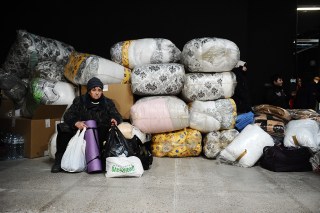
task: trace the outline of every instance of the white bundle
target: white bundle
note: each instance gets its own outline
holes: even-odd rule
[[[291,147],[291,146],[295,147],[304,146],[308,147],[314,152],[316,152],[320,150],[320,136],[319,125],[317,121],[309,119],[303,119],[299,120],[292,120],[287,123],[285,131],[284,144],[287,147]]]
[[[149,64],[140,66],[136,66],[133,70],[131,74],[131,85],[133,94],[140,95],[176,95],[180,93],[182,89],[184,82],[185,73],[184,66],[180,64],[174,63],[167,63],[165,64]]]
[[[235,102],[231,99],[221,99],[214,101],[194,101],[189,104],[190,122],[190,127],[204,133],[226,129],[230,129],[234,128],[237,114],[236,111],[236,107]]]
[[[171,63],[179,61],[181,52],[170,40],[161,38],[145,38],[143,39],[131,40],[119,42],[113,45],[110,50],[111,60],[128,68],[132,69],[138,66],[146,64]]]
[[[224,162],[243,167],[252,167],[259,160],[263,153],[263,148],[266,146],[273,146],[274,144],[273,138],[260,127],[256,124],[248,124],[237,136],[225,149],[221,151],[218,157],[220,162]]]
[[[70,56],[68,63],[65,68],[64,72],[64,76],[72,83],[82,85],[86,85],[89,80],[93,77],[99,78],[103,84],[129,83],[130,76],[131,72],[130,70],[110,60],[94,55],[90,54],[80,53],[73,52]]]
[[[185,102],[178,98],[174,96],[154,96],[150,97],[144,97],[140,99],[131,107],[130,111],[130,115],[131,123],[143,132],[146,133],[160,133],[178,130],[185,128],[189,126],[189,114],[188,107]]]
[[[185,76],[185,82],[181,93],[182,97],[185,101],[189,102],[197,100],[204,101],[212,101],[218,99],[225,98],[229,98],[233,96],[236,85],[236,75],[232,72],[224,72],[220,73],[187,73]]]
[[[233,42],[229,40],[220,38],[215,38],[205,37],[191,40],[184,45],[181,55],[181,61],[186,67],[190,72],[220,72],[231,71],[237,64],[240,59],[240,52],[238,46]]]

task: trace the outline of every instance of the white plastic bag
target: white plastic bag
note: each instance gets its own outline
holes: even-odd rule
[[[74,136],[73,136],[69,142],[65,152],[62,158],[61,164],[61,168],[66,171],[69,172],[81,172],[85,170],[86,168],[86,163],[85,152],[86,142],[84,138],[84,133],[85,135],[86,128],[85,128],[81,131],[81,133],[79,129]]]
[[[106,160],[106,171],[105,176],[108,177],[141,177],[144,172],[144,170],[141,161],[138,157],[134,156],[127,157],[123,154],[117,157],[107,157]]]

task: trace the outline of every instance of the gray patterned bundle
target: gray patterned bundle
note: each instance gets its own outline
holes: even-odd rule
[[[240,59],[240,52],[238,46],[233,42],[229,40],[220,38],[211,37],[204,37],[191,40],[185,44],[181,54],[181,61],[185,66],[188,71],[193,72],[220,72],[231,71],[237,64]]]
[[[235,129],[231,129],[229,130],[217,131],[206,134],[203,140],[204,142],[203,149],[204,155],[208,158],[216,158],[223,149],[234,140],[234,138],[240,133]]]
[[[111,60],[128,68],[132,69],[138,66],[148,64],[169,63],[173,63],[179,61],[181,52],[170,40],[161,38],[145,38],[143,39],[131,40],[119,42],[113,45],[110,50]]]
[[[150,64],[138,66],[132,71],[131,76],[131,85],[133,94],[140,95],[176,95],[180,93],[182,89],[184,82],[185,73],[184,66],[180,64],[174,63],[169,63],[165,64]]]
[[[185,101],[189,102],[197,100],[205,101],[214,100],[222,98],[229,98],[233,96],[236,84],[236,75],[232,72],[223,72],[221,73],[187,73],[185,76],[185,82],[182,91],[182,96]]]
[[[11,47],[8,54],[6,59],[3,65],[3,69],[7,72],[14,74],[21,78],[29,78],[29,70],[34,68],[38,62],[51,60],[52,61],[56,61],[57,63],[66,64],[70,54],[74,49],[72,46],[56,40],[39,36],[28,32],[24,30],[17,30],[17,38],[15,42]]]
[[[65,81],[66,83],[67,79],[64,76],[64,65],[58,63],[54,61],[42,61],[44,62],[39,62],[36,66],[31,72],[32,74],[31,73],[32,78],[34,78],[38,77],[44,79],[55,81]]]

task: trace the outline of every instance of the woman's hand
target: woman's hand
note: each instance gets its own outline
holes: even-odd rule
[[[117,119],[116,121],[113,117],[111,120],[111,126],[115,126],[113,125],[117,126]]]
[[[79,121],[75,123],[75,125],[78,129],[82,130],[85,126],[87,129],[87,126],[84,121]]]

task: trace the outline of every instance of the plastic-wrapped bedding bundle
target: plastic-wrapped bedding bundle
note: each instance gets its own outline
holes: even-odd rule
[[[221,151],[229,145],[239,133],[236,129],[232,129],[228,130],[225,130],[213,132],[208,132],[210,133],[206,134],[203,140],[204,143],[203,148],[204,155],[208,158],[213,158],[213,159],[217,157]]]
[[[235,103],[233,99],[229,98],[230,99],[221,99],[214,101],[196,101],[189,103],[190,125],[191,128],[196,129],[203,133],[206,133],[226,129],[233,129],[235,126],[236,116],[237,116]]]
[[[56,61],[57,63],[65,65],[67,62],[69,56],[74,49],[72,46],[62,42],[53,39],[47,38],[30,33],[24,30],[18,30],[16,40],[10,49],[6,59],[3,65],[3,67],[6,71],[16,75],[21,78],[28,78],[29,76],[28,69],[32,70],[36,66],[38,62],[45,61]]]
[[[174,96],[153,96],[151,97],[144,97],[140,99],[134,103],[130,110],[130,115],[131,123],[143,132],[146,133],[160,133],[173,131],[178,130],[185,128],[189,126],[189,114],[188,107],[185,102],[178,98]]]
[[[200,132],[196,130],[188,128],[184,128],[186,129],[171,132],[155,134],[152,137],[151,150],[153,155],[157,157],[187,157],[198,156],[201,154],[202,148],[201,141],[202,143],[202,136]]]
[[[197,100],[204,101],[211,101],[223,98],[229,98],[233,96],[236,85],[236,78],[234,72],[223,72],[221,73],[187,73],[185,76],[185,82],[181,93],[182,97],[185,101],[189,102]]]
[[[273,138],[261,128],[256,124],[250,124],[245,127],[229,145],[219,153],[218,159],[221,163],[225,163],[243,167],[252,167],[259,160],[263,153],[263,148],[266,146],[273,146],[274,144]]]
[[[24,83],[20,78],[15,75],[9,73],[5,73],[5,71],[4,70],[0,68],[0,88],[3,92],[9,99],[13,101],[14,105],[15,108],[18,109],[22,106],[25,99],[25,97],[27,93],[27,87],[28,87],[27,83]]]
[[[64,67],[65,65],[60,64],[54,61],[42,61],[44,62],[39,62],[31,72],[31,77],[34,78],[40,78],[55,81],[64,81],[66,82],[67,80],[64,76]]]
[[[112,46],[110,50],[111,60],[128,68],[132,69],[138,66],[146,64],[171,63],[177,62],[180,60],[180,56],[181,52],[170,40],[161,38],[146,38],[142,39],[122,41],[117,43]]]
[[[303,146],[308,147],[314,152],[316,152],[320,150],[320,133],[319,126],[318,122],[310,119],[303,119],[299,120],[292,120],[286,125],[285,129],[284,146],[289,147],[296,147]]]
[[[150,64],[138,66],[133,69],[131,75],[131,85],[133,94],[140,95],[176,95],[180,93],[182,89],[184,82],[185,73],[184,66],[180,64],[174,63],[168,63],[164,64]]]
[[[52,81],[39,78],[35,78],[31,80],[26,100],[25,100],[21,109],[21,112],[24,117],[32,117],[32,116],[38,105],[42,104],[47,105],[69,105],[66,107],[70,107],[76,95],[74,86],[70,83],[58,81]]]
[[[70,81],[75,84],[82,85],[86,85],[89,79],[93,77],[97,77],[105,84],[129,83],[130,80],[131,70],[128,69],[114,62],[104,58],[95,55],[83,53],[73,52],[70,56],[67,64],[64,70],[64,76]]]
[[[240,52],[238,46],[233,42],[229,40],[220,38],[211,37],[204,37],[191,40],[184,45],[181,55],[181,61],[190,72],[220,72],[231,71],[237,64],[240,59]]]

